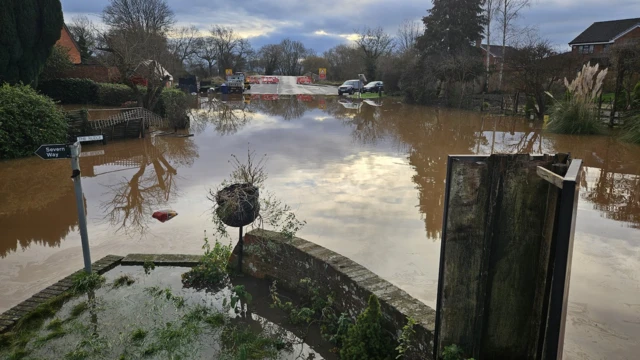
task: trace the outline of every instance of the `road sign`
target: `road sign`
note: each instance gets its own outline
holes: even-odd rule
[[[77,137],[77,141],[80,142],[100,141],[101,141],[105,140],[104,139],[103,135],[95,135],[93,136],[81,136]]]
[[[228,76],[233,75],[233,69],[226,69],[225,72],[226,75]]]
[[[326,68],[319,68],[319,77],[321,80],[325,80],[326,79],[326,75],[327,71]]]
[[[34,153],[45,160],[63,159],[67,158],[71,158],[71,153],[67,144],[48,144],[44,145],[41,145]]]

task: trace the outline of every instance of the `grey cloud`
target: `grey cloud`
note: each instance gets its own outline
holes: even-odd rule
[[[175,12],[179,24],[193,24],[204,30],[215,24],[241,27],[243,31],[264,30],[268,33],[250,39],[256,48],[267,43],[276,43],[287,37],[302,41],[308,46],[319,52],[346,41],[338,37],[313,35],[315,31],[322,30],[330,34],[347,34],[358,28],[365,26],[375,27],[382,26],[388,33],[395,34],[398,25],[405,19],[420,19],[427,14],[427,10],[431,5],[430,1],[416,0],[391,1],[383,0],[355,1],[334,0],[314,1],[286,0],[253,0],[245,1],[201,0],[167,0]],[[605,3],[590,1],[584,2],[572,0],[549,0],[542,3],[534,3],[532,7],[523,12],[518,25],[538,27],[541,35],[557,45],[564,46],[578,34],[593,22],[631,17],[640,15],[640,2],[636,0],[611,0]],[[109,0],[61,0],[67,19],[79,13],[98,14]]]

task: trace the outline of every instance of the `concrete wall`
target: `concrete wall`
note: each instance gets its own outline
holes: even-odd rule
[[[339,311],[347,312],[354,318],[366,308],[369,295],[374,294],[379,298],[383,314],[389,321],[398,336],[408,317],[413,317],[417,322],[416,331],[418,352],[407,357],[409,359],[432,359],[433,347],[433,334],[435,327],[435,311],[395,286],[379,277],[364,267],[345,257],[318,245],[299,238],[288,240],[279,233],[262,230],[254,230],[245,235],[242,270],[246,274],[259,278],[276,279],[280,286],[295,292],[300,290],[299,285],[301,279],[309,278],[328,294],[334,294],[336,300],[335,304]],[[240,249],[236,247],[232,261],[236,264]]]

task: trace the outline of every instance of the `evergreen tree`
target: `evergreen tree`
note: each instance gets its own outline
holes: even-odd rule
[[[91,50],[89,45],[92,44],[92,41],[87,39],[85,35],[81,34],[77,39],[76,43],[77,43],[80,51],[81,57],[81,63],[85,63],[90,60],[93,55],[93,51]]]
[[[3,0],[3,6],[0,12],[0,83],[7,82],[12,84],[20,82],[36,85],[40,73],[55,44],[60,37],[63,24],[63,15],[60,0]]]
[[[421,50],[431,53],[437,52],[451,54],[466,50],[473,45],[475,41],[482,39],[483,30],[486,23],[486,17],[483,10],[484,0],[433,0],[433,7],[428,11],[429,15],[423,18],[423,22],[425,25],[425,34],[418,40],[418,45]]]

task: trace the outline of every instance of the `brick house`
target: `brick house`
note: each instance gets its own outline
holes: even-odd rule
[[[78,45],[71,34],[65,23],[61,30],[61,35],[60,39],[55,44],[67,49],[71,62],[76,65],[81,63],[81,55],[80,50]]]
[[[572,53],[595,58],[606,58],[608,49],[612,45],[640,39],[640,18],[634,18],[632,19],[627,19],[598,22],[594,23],[569,43],[572,49]]]

